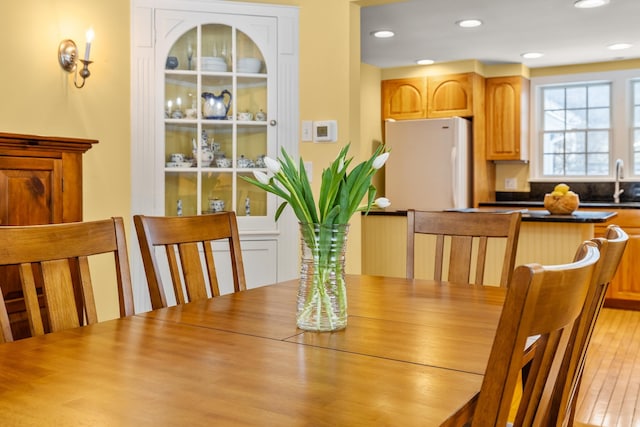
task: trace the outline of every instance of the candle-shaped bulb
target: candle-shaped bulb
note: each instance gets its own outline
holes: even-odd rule
[[[181,106],[182,102],[180,97],[179,96],[176,100],[177,108],[180,109],[181,109]]]
[[[168,111],[171,112],[172,110],[172,104],[173,104],[171,100],[168,100],[167,103]]]
[[[94,37],[94,32],[93,28],[89,28],[87,31],[86,36],[86,47],[84,59],[85,61],[89,61],[90,55],[90,53],[91,43]]]

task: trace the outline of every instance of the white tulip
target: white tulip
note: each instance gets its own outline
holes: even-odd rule
[[[381,168],[385,163],[387,160],[389,156],[389,152],[386,152],[376,157],[373,162],[372,167],[377,170]]]
[[[375,199],[374,204],[375,202],[375,205],[381,208],[385,208],[391,205],[391,203],[389,199],[384,197],[380,197],[380,198]]]
[[[281,171],[281,166],[279,162],[269,157],[264,157],[264,161],[267,168],[270,171],[274,174],[276,174]]]
[[[269,185],[270,181],[271,178],[266,174],[260,171],[254,170],[253,173],[254,177],[261,183],[265,185]]]

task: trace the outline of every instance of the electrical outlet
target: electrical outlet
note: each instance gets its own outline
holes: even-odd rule
[[[513,177],[514,178],[505,178],[504,186],[506,190],[516,190],[517,188],[517,178]]]

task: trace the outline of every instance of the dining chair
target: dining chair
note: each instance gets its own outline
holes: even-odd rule
[[[99,255],[112,253],[114,257],[120,316],[134,315],[133,297],[124,227],[122,218],[116,217],[104,220],[56,224],[0,227],[0,266],[17,265],[31,334],[35,336],[94,323],[98,321],[89,264],[89,259]],[[4,341],[14,341],[5,304],[0,305],[0,321]]]
[[[489,240],[500,239],[505,240],[505,247],[499,286],[506,287],[514,271],[521,219],[521,212],[502,213],[482,212],[429,211],[407,210],[407,257],[406,274],[407,278],[414,278],[415,270],[416,234],[426,234],[435,236],[435,253],[434,280],[442,280],[443,270],[446,259],[445,250],[448,246],[448,282],[484,284],[485,267],[487,260],[487,248]],[[472,281],[471,274],[475,267],[475,277]],[[450,240],[450,246],[445,245]]]
[[[562,426],[573,425],[578,394],[588,347],[593,331],[603,305],[608,286],[616,272],[629,239],[628,234],[617,225],[609,225],[605,236],[591,240],[599,246],[600,256],[579,320],[568,339],[568,351],[560,366],[555,366],[559,373],[559,379],[553,389],[553,394],[548,411],[548,425]],[[580,258],[585,254],[578,252],[575,258]],[[547,393],[552,389],[547,388]]]
[[[545,406],[543,390],[547,384],[553,384],[558,377],[551,368],[555,361],[563,359],[568,343],[561,338],[570,333],[582,310],[599,256],[597,245],[591,241],[583,243],[582,258],[568,264],[545,266],[538,264],[521,265],[516,268],[509,284],[481,388],[471,420],[471,427],[506,426],[519,380],[520,371],[528,337],[538,336],[531,362],[531,366],[522,391],[522,397],[516,404],[515,426],[545,425],[540,422],[545,414],[538,411],[539,406]]]
[[[160,265],[156,251],[156,247],[164,247],[175,298],[177,304],[183,304],[189,301],[220,296],[218,277],[214,260],[213,241],[226,241],[229,247],[234,287],[234,292],[245,290],[246,284],[236,216],[233,211],[193,216],[156,216],[134,215],[134,222],[137,234],[148,284],[152,308],[155,309],[169,306],[162,281]],[[202,251],[204,259],[200,256]]]

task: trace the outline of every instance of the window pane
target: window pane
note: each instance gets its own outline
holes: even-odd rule
[[[634,174],[640,174],[640,153],[636,152],[635,152],[633,157],[634,159]]]
[[[637,81],[633,83],[634,89],[634,95],[633,100],[634,98],[634,104],[638,105],[639,103],[640,105],[640,81]]]
[[[565,152],[570,153],[586,153],[586,137],[584,132],[573,132],[571,133],[567,133],[566,136]]]
[[[609,153],[609,131],[592,131],[588,133],[587,151],[592,153],[596,152],[603,153]],[[608,165],[608,160],[606,162]]]
[[[589,114],[588,127],[591,128],[602,129],[610,127],[610,108],[598,108],[596,109],[590,109]]]
[[[564,92],[564,88],[547,88],[543,90],[544,103],[543,110],[561,109],[565,109]]]
[[[584,85],[579,87],[573,87],[567,88],[566,93],[566,109],[577,108],[587,108],[587,89]]]
[[[544,133],[544,142],[543,153],[564,153],[564,133]]]
[[[564,161],[563,163],[564,155],[543,155],[543,169],[545,175],[564,175]]]
[[[584,154],[567,154],[566,159],[566,175],[586,175],[586,159]]]
[[[544,115],[544,131],[551,130],[565,130],[564,120],[565,121],[565,111],[547,111]]]
[[[567,118],[566,122],[567,129],[584,129],[587,127],[587,123],[586,119],[587,115],[587,110],[583,109],[579,110],[569,110],[566,112]]]
[[[634,122],[633,126],[636,127],[640,127],[640,106],[635,106],[634,109]]]
[[[591,154],[587,156],[587,175],[597,175],[604,176],[608,175],[609,171],[608,164],[608,154]]]
[[[588,108],[601,107],[610,107],[610,87],[607,83],[603,85],[597,85],[589,86],[588,93]]]

